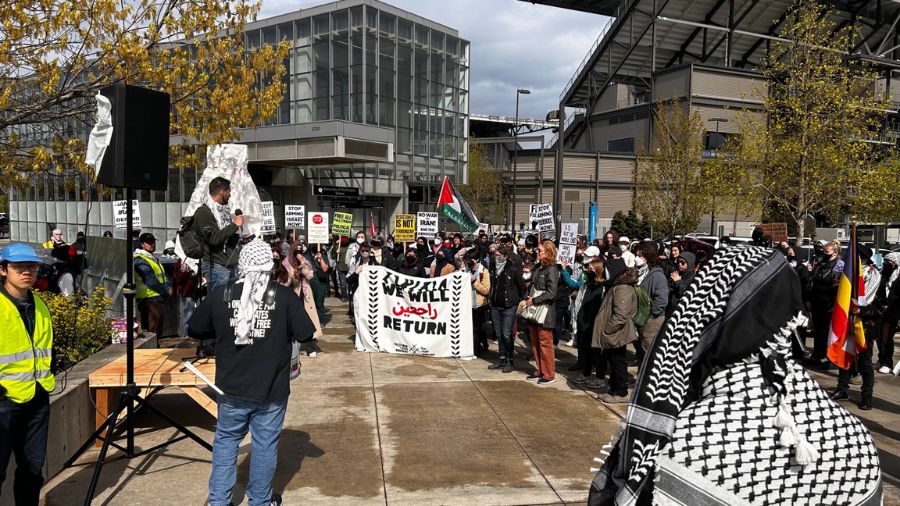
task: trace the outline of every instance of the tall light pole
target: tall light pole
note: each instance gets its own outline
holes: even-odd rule
[[[729,122],[729,118],[716,117],[712,118],[708,118],[707,122],[716,122],[716,141],[720,143],[716,147],[718,148],[721,144],[720,140],[719,127],[720,123],[725,123]],[[714,236],[717,235],[714,228],[715,226],[715,195],[712,195],[713,202],[711,214],[710,235]],[[709,150],[712,146],[708,142],[706,148]]]
[[[519,96],[523,94],[526,95],[531,94],[530,90],[522,88],[516,89],[516,105],[515,120],[513,132],[514,140],[513,169],[513,180],[512,193],[510,197],[511,201],[510,223],[513,228],[515,225],[515,215],[517,176],[517,155],[519,147],[517,138],[518,134],[519,102]]]

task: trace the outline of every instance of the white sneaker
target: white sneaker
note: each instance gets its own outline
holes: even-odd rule
[[[567,346],[572,347],[576,347],[575,338],[571,339],[567,342],[566,343]]]
[[[317,352],[313,351],[314,352],[310,352],[307,356],[310,358],[316,358],[317,356]]]
[[[900,361],[898,361],[898,364],[896,364],[893,370],[893,373],[895,376],[900,375]]]
[[[890,368],[886,366],[883,366],[878,369],[878,370],[879,373],[884,374],[889,374],[892,372]]]

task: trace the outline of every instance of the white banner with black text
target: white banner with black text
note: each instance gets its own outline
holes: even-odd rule
[[[382,267],[367,267],[359,274],[359,286],[354,296],[356,331],[356,350],[361,351],[457,358],[473,357],[472,286],[468,276],[460,272],[437,278],[420,278],[403,275]]]

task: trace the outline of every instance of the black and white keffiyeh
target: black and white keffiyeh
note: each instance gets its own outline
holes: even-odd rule
[[[231,212],[231,207],[227,204],[219,204],[210,196],[207,197],[206,205],[210,208],[220,230],[232,223]]]
[[[782,256],[770,248],[736,247],[717,254],[700,272],[646,355],[628,409],[625,428],[600,452],[608,456],[592,482],[589,504],[633,505],[651,499],[656,504],[878,504],[881,499],[880,472],[876,450],[864,425],[834,403],[790,356],[791,335],[803,322],[798,278]]]
[[[253,344],[249,336],[254,327],[257,310],[262,301],[271,277],[271,271],[274,265],[271,247],[262,240],[257,238],[244,246],[239,256],[239,277],[237,283],[242,285],[242,289],[235,330],[235,345],[244,345]]]

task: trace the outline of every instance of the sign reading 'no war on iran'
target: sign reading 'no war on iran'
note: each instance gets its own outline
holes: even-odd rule
[[[359,276],[359,286],[354,296],[357,351],[376,352],[442,357],[465,358],[472,357],[474,353],[472,339],[472,297],[471,282],[467,274],[459,272],[436,278],[421,278],[406,276],[382,267],[367,267]]]
[[[432,238],[438,235],[439,217],[437,212],[419,212],[417,215],[417,222],[416,226],[418,235],[421,237]]]

